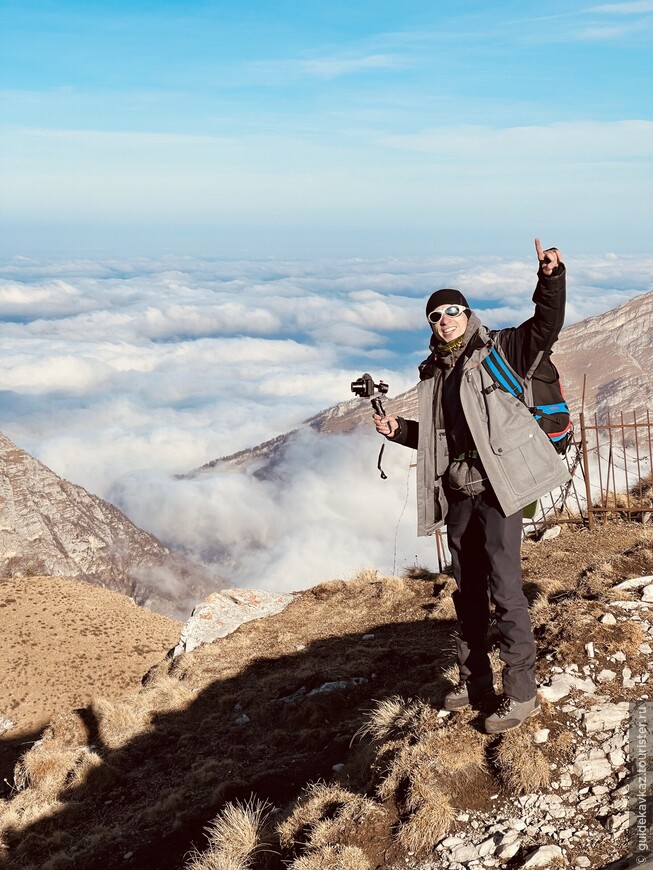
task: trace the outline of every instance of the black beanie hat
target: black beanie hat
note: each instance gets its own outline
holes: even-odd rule
[[[431,312],[439,307],[446,304],[458,304],[463,305],[469,312],[469,306],[467,300],[461,292],[455,289],[444,288],[434,292],[429,298],[426,307],[426,314],[427,320]]]

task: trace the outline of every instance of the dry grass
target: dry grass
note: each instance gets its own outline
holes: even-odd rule
[[[433,720],[433,710],[421,700],[405,700],[399,696],[393,696],[377,703],[375,708],[371,711],[364,726],[359,731],[360,736],[369,735],[374,741],[379,743],[406,738],[419,733],[423,725]]]
[[[401,824],[397,838],[398,843],[407,851],[414,854],[423,854],[433,849],[437,842],[445,836],[450,829],[454,819],[455,813],[448,800],[443,798],[439,800],[432,800],[420,806],[416,811],[412,813],[409,819]]]
[[[313,850],[331,846],[341,845],[340,841],[352,836],[354,832],[373,818],[383,814],[383,808],[373,800],[352,792],[336,784],[315,783],[308,786],[303,797],[298,801],[289,817],[277,826],[277,832],[282,846],[291,848],[299,846]]]
[[[151,725],[152,709],[148,704],[142,702],[140,693],[132,699],[113,701],[106,698],[100,698],[93,701],[91,705],[91,709],[96,718],[99,738],[104,746],[110,749],[118,749],[124,747],[136,736],[144,733],[150,729]]]
[[[81,717],[77,712],[71,712],[57,717],[47,726],[43,732],[43,739],[55,741],[63,746],[75,747],[76,746],[85,746],[89,741],[88,729]]]
[[[536,726],[526,722],[522,727],[505,733],[496,753],[496,761],[500,775],[509,790],[514,793],[521,794],[536,792],[548,787],[551,775],[549,762],[540,747],[533,743],[532,736]]]
[[[185,711],[197,696],[197,692],[187,682],[165,672],[160,672],[140,690],[139,697],[142,705],[153,713],[161,714],[173,711]]]
[[[327,846],[310,854],[298,858],[290,864],[288,870],[372,870],[372,865],[361,849],[355,846]]]
[[[377,792],[381,800],[394,802],[401,820],[396,839],[403,848],[420,855],[431,849],[449,830],[455,815],[452,800],[455,793],[486,770],[485,749],[487,738],[470,725],[467,717],[461,714],[445,725],[433,709],[421,700],[405,701],[396,696],[378,704],[369,716],[365,729],[377,744],[376,765],[380,775]]]
[[[203,853],[195,851],[189,858],[186,870],[248,870],[259,853],[269,848],[269,843],[264,842],[263,838],[268,830],[268,822],[272,809],[271,805],[253,797],[245,803],[238,802],[228,803],[207,827],[206,831],[210,847]]]
[[[187,870],[249,870],[249,865],[233,858],[229,858],[209,850],[204,853],[194,853],[189,856],[188,862],[185,866]]]
[[[28,789],[41,800],[55,800],[67,786],[76,781],[80,781],[88,770],[96,765],[97,754],[88,752],[85,748],[67,748],[54,741],[41,741],[21,757],[14,771],[14,785],[20,792]]]

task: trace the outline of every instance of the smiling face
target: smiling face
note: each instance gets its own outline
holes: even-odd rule
[[[443,343],[448,343],[464,335],[468,321],[467,315],[462,311],[457,317],[454,317],[444,314],[436,324],[432,325],[433,330]],[[444,311],[450,306],[446,304],[434,309],[437,311]]]

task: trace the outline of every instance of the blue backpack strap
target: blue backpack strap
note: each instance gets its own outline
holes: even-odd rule
[[[523,401],[524,397],[524,392],[522,386],[495,347],[494,346],[482,362],[495,382],[507,392]]]

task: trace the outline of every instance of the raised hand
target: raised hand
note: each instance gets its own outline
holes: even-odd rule
[[[563,259],[560,251],[556,248],[550,248],[543,251],[539,238],[535,238],[535,244],[537,255],[543,274],[549,277],[557,267],[563,264]]]

